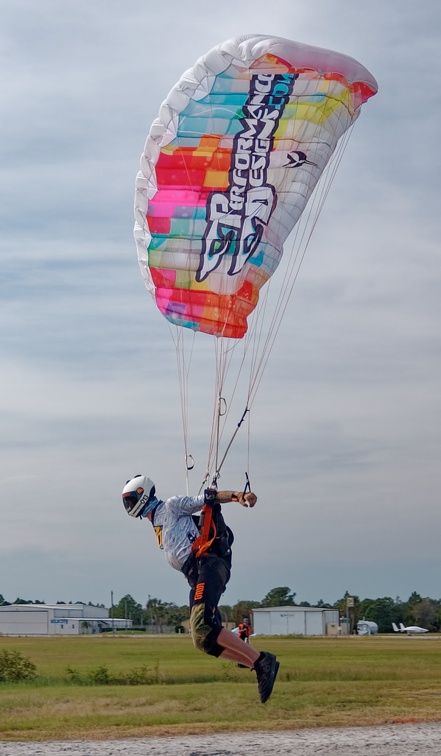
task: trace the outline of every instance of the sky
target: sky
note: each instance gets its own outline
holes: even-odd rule
[[[439,97],[441,10],[438,0],[416,4],[407,0],[272,0],[153,2],[104,0],[2,0],[0,7],[0,48],[2,79],[0,127],[0,294],[1,298],[0,407],[0,592],[6,600],[81,601],[108,604],[129,593],[143,605],[150,596],[184,605],[188,594],[185,579],[164,562],[149,524],[127,517],[121,503],[121,487],[137,472],[151,476],[162,498],[185,492],[182,432],[175,355],[169,329],[146,291],[138,267],[133,232],[134,183],[144,142],[162,101],[184,71],[217,43],[245,33],[271,34],[342,52],[359,60],[377,79],[380,91],[363,108],[313,236],[252,412],[249,467],[243,438],[228,457],[219,487],[242,488],[246,468],[259,501],[253,511],[226,504],[224,513],[235,534],[233,575],[222,603],[262,599],[274,587],[287,585],[299,601],[337,601],[346,591],[361,598],[427,596],[440,599],[441,313]],[[197,398],[213,381],[207,363],[198,363],[189,421],[199,472],[204,466],[206,419]],[[191,493],[198,492],[201,475],[190,480]]]

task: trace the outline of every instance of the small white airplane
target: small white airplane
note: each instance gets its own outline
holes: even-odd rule
[[[408,635],[419,634],[429,632],[428,629],[423,628],[416,626],[409,626],[405,627],[401,622],[398,628],[395,623],[391,623],[395,632],[399,632],[404,633],[405,631]]]

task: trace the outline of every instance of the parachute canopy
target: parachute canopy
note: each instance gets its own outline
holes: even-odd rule
[[[285,241],[301,215],[340,138],[358,118],[362,104],[378,90],[375,79],[360,63],[345,55],[275,37],[245,35],[219,45],[197,61],[194,67],[187,71],[166,98],[148,136],[136,184],[135,230],[140,266],[147,285],[163,315],[174,324],[217,336],[241,338],[247,330],[247,318],[258,303],[259,291],[279,265]]]

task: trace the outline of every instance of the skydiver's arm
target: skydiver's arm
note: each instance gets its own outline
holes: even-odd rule
[[[166,502],[166,506],[169,511],[173,512],[175,516],[190,515],[195,513],[201,510],[204,504],[204,495],[194,497],[186,496],[174,496],[169,498]]]
[[[216,495],[216,501],[221,504],[223,504],[231,501],[235,501],[239,502],[242,506],[247,507],[254,507],[257,501],[257,498],[255,494],[251,492],[245,494],[240,491],[219,491]]]

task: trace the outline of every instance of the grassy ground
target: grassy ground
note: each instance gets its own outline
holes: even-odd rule
[[[400,722],[441,720],[441,636],[414,638],[390,636],[358,638],[255,638],[254,646],[275,652],[282,663],[273,695],[264,707],[259,702],[254,674],[230,663],[208,657],[195,651],[188,636],[121,636],[104,635],[67,638],[0,638],[0,649],[17,650],[31,659],[38,669],[38,680],[27,683],[0,683],[0,740],[101,739],[156,735],[198,734],[226,730],[270,730],[306,727],[370,725]],[[74,683],[67,667],[74,671],[74,679],[86,681],[91,673],[105,666],[111,679],[142,667],[151,684],[139,685],[95,685]]]

